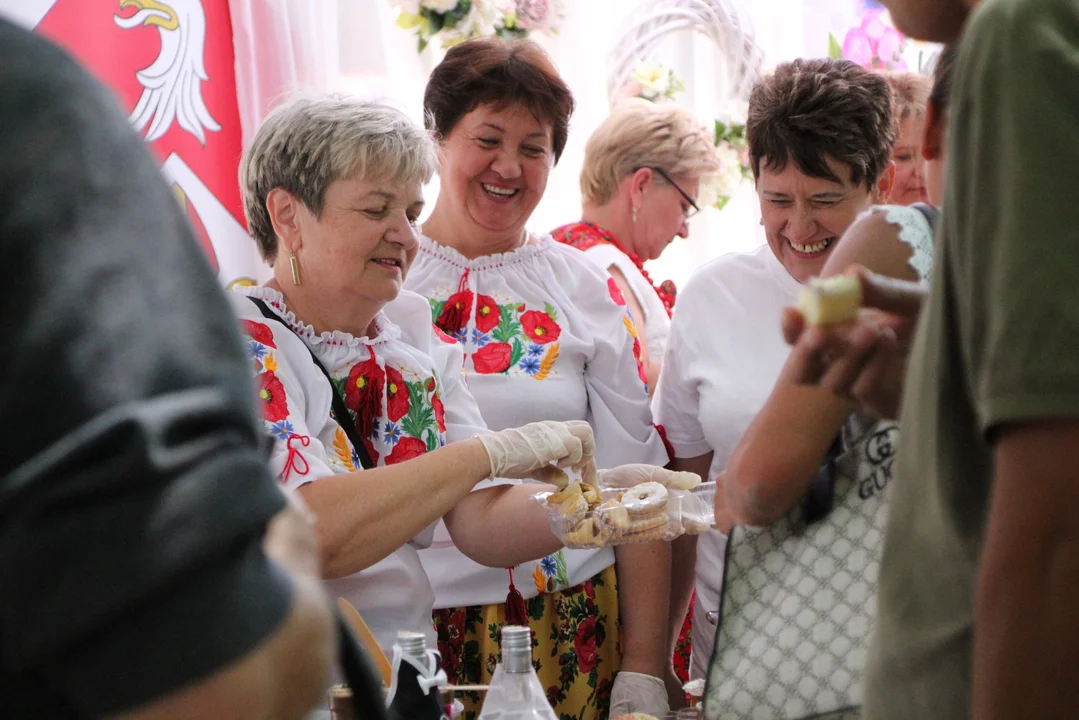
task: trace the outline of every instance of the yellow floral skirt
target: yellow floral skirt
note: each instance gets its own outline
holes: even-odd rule
[[[533,660],[541,683],[547,692],[548,700],[559,717],[583,720],[606,720],[609,713],[610,695],[614,677],[620,666],[620,622],[616,571],[613,565],[584,583],[562,591],[539,595],[524,602],[533,634]],[[443,666],[452,684],[488,684],[500,659],[500,631],[505,622],[505,604],[436,610],[434,616]],[[464,720],[475,720],[482,706],[482,693],[471,693],[458,696],[465,706]]]

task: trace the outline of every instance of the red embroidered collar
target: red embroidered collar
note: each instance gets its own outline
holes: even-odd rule
[[[648,273],[644,268],[643,263],[636,253],[629,253],[621,246],[610,232],[595,224],[582,221],[563,226],[553,231],[551,236],[557,241],[577,248],[583,251],[600,244],[610,244],[626,255],[654,289],[662,303],[668,315],[672,314],[677,294],[676,285],[670,280],[666,280],[657,285],[650,277]]]

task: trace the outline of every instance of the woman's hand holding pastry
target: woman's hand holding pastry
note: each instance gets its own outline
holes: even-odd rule
[[[691,490],[701,484],[701,478],[693,472],[672,471],[658,466],[643,464],[629,464],[609,469],[598,471],[598,485],[602,487],[617,488],[629,488],[645,483],[654,482],[675,490]]]
[[[595,441],[589,423],[582,421],[557,422],[553,421],[542,421],[493,433],[477,436],[489,455],[491,470],[490,477],[515,479],[536,478],[562,486],[566,485],[566,479],[559,483],[558,477],[567,478],[565,473],[555,469],[552,465],[562,468],[570,467],[583,473],[589,465],[594,466]]]

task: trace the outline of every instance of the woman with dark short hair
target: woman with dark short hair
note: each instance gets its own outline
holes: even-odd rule
[[[440,146],[440,193],[430,218],[424,225],[417,258],[406,285],[429,299],[434,322],[463,346],[468,384],[490,428],[514,426],[527,420],[587,420],[595,431],[597,458],[664,466],[668,452],[652,423],[643,371],[635,354],[638,342],[617,284],[578,250],[530,233],[524,226],[543,195],[550,171],[565,146],[574,99],[549,58],[535,43],[490,38],[466,42],[451,49],[432,74],[425,92],[426,119]],[[558,714],[590,720],[633,710],[661,716],[667,708],[666,672],[670,546],[661,542],[559,552],[508,572],[483,567],[463,556],[443,535],[422,557],[436,591],[436,621],[447,672],[459,683],[487,683],[498,655],[498,630],[507,620],[507,586],[511,583],[525,598],[527,621],[533,626],[540,677]],[[471,698],[467,712],[476,712],[478,698]],[[504,542],[492,533],[491,544]]]
[[[756,84],[750,98],[747,128],[750,155],[767,243],[754,251],[720,257],[696,271],[680,294],[653,408],[674,450],[674,467],[695,472],[705,479],[716,479],[727,467],[732,450],[771,392],[789,351],[775,327],[784,307],[795,303],[803,282],[820,273],[840,236],[861,212],[870,206],[874,194],[888,189],[891,148],[896,138],[890,89],[884,77],[844,60],[818,59],[783,63]],[[674,577],[693,576],[680,565],[697,559],[691,678],[704,678],[714,644],[727,536],[718,530],[696,538],[681,538],[674,544]],[[717,520],[728,523],[725,488],[717,489]],[[690,587],[674,587],[674,599],[689,597]],[[791,438],[773,438],[777,454]]]

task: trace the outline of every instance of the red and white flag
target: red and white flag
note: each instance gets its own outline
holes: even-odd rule
[[[262,281],[269,273],[245,229],[237,177],[242,144],[237,102],[232,30],[227,0],[0,0],[0,14],[20,22],[64,47],[117,94],[134,128],[152,147],[224,285]]]

